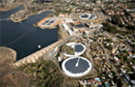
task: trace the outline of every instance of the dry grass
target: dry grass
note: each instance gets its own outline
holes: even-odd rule
[[[0,75],[0,79],[1,87],[29,87],[30,77],[29,75],[18,69],[14,68],[8,63],[12,62],[10,60],[6,60],[3,64],[0,64],[0,73],[1,71]]]
[[[62,50],[63,52],[69,54],[74,55],[74,49],[72,47],[68,46],[65,44],[64,46],[63,44]]]
[[[76,80],[66,80],[65,87],[67,86],[70,87],[78,87],[79,85],[78,86],[78,81]]]
[[[13,58],[17,56],[16,55],[15,53],[17,53],[13,50],[9,48],[5,47],[0,47],[0,64],[1,64],[6,60],[12,60],[12,62],[14,62],[16,58]],[[10,61],[10,63],[11,63],[11,62]]]

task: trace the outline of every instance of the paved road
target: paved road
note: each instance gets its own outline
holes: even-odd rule
[[[92,64],[93,65],[94,65],[94,61],[92,56],[90,52],[90,48],[89,50],[90,46],[87,44],[87,40],[85,40],[83,39],[84,42],[87,50],[86,49],[86,54],[87,56],[90,60]]]

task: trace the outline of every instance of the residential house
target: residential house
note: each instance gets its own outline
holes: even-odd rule
[[[114,59],[116,62],[120,62],[119,58],[115,56],[114,55]]]

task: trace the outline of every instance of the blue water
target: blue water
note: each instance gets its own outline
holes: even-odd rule
[[[109,87],[109,84],[107,83],[105,83],[107,87]]]
[[[39,28],[34,27],[33,24],[37,23],[39,21],[45,17],[51,12],[49,11],[45,11],[47,12],[44,12],[40,14],[31,16],[27,19],[23,21],[21,22],[23,23],[15,23],[10,20],[0,21],[0,46],[6,46],[15,50],[16,52],[17,50],[17,60],[19,60],[25,57],[26,56],[30,55],[30,54],[39,50],[38,47],[38,45],[41,45],[41,48],[45,47],[57,41],[58,37],[57,31],[59,30],[55,29],[45,29],[43,30]],[[18,11],[22,9],[22,6],[20,6],[10,11],[6,12],[0,12],[0,19],[7,18],[13,13]],[[9,43],[17,39],[18,40],[10,44]],[[22,38],[19,37],[23,36],[21,35],[24,35]],[[26,33],[28,33],[25,35],[24,34]],[[18,37],[19,38],[20,38],[19,40]],[[28,32],[29,31],[31,32]]]
[[[100,81],[100,79],[99,78],[95,78],[96,81]]]

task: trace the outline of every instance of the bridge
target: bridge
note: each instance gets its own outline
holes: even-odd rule
[[[9,18],[2,18],[4,19],[0,19],[0,21],[9,20],[11,19]]]

